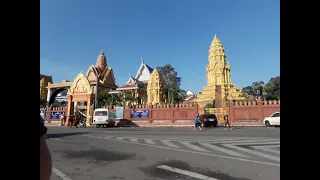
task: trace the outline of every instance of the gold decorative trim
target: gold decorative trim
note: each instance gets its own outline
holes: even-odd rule
[[[88,92],[86,93],[91,94],[93,93],[93,87],[91,87],[89,82],[88,80],[82,72],[80,72],[73,81],[73,82],[69,89],[68,90],[68,95],[72,95],[74,93],[74,89],[75,89],[77,85],[80,80],[83,80],[85,86]]]

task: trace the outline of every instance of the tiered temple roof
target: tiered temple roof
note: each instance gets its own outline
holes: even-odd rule
[[[96,64],[97,65],[91,65],[88,69],[86,75],[91,85],[96,83],[98,77],[99,85],[104,85],[108,87],[117,88],[113,71],[114,70],[110,67],[108,67],[106,57],[103,51],[101,51],[100,54],[97,59]]]

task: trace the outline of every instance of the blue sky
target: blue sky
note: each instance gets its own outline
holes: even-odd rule
[[[40,27],[40,73],[47,75],[53,75],[54,82],[59,82],[64,79],[72,81],[80,71],[85,73],[90,65],[95,63],[102,48],[107,56],[107,64],[113,68],[117,83],[123,85],[128,79],[130,73],[135,75],[141,62],[141,55],[149,66],[154,67],[169,64],[176,68],[178,75],[182,77],[182,88],[197,92],[201,91],[206,84],[205,67],[208,62],[208,50],[215,33],[224,45],[228,61],[231,65],[231,81],[240,88],[251,84],[252,82],[262,80],[266,82],[272,77],[280,75],[280,0],[225,0],[221,1],[215,0],[40,0],[41,4]]]

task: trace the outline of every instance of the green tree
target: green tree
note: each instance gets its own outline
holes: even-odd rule
[[[117,105],[123,105],[122,100],[122,95],[118,94],[110,94],[108,93],[112,90],[108,89],[106,89],[98,93],[97,98],[99,107],[100,106]]]
[[[186,98],[187,97],[186,92],[185,90],[179,88],[176,93],[173,94],[174,98],[174,103],[180,103],[184,102],[184,101]]]
[[[161,75],[164,82],[164,96],[165,102],[170,104],[172,103],[179,102],[179,101],[181,97],[179,94],[181,92],[180,85],[182,78],[180,77],[178,77],[178,73],[176,72],[174,67],[173,67],[169,64],[168,64],[161,67],[157,67],[157,69]]]
[[[264,89],[266,94],[265,99],[268,100],[280,100],[280,76],[276,76],[278,77],[271,78],[267,84],[265,85]]]
[[[124,98],[125,102],[128,102],[128,105],[131,105],[132,103],[137,101],[137,97],[136,99],[132,94],[126,94]]]
[[[280,76],[278,76],[270,79],[268,83],[266,85],[263,81],[259,81],[253,82],[251,86],[247,86],[242,89],[244,96],[246,100],[254,100],[259,96],[260,96],[262,100],[280,100]]]
[[[104,106],[109,105],[108,101],[110,100],[111,96],[111,94],[109,94],[110,90],[108,89],[106,89],[102,91],[97,94],[98,105],[100,106]]]

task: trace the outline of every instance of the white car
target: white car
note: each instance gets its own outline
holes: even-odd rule
[[[276,112],[270,115],[270,116],[265,118],[264,120],[264,124],[269,127],[270,126],[280,126],[280,112]]]

